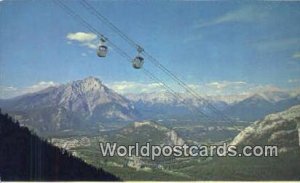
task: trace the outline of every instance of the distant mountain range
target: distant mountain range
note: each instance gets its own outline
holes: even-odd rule
[[[204,98],[200,100],[183,93],[177,93],[178,98],[169,93],[145,93],[143,94],[129,94],[125,96],[132,101],[133,101],[135,108],[139,110],[142,118],[152,119],[171,118],[179,118],[183,117],[188,118],[199,118],[199,110],[209,115],[215,115],[208,107],[207,103],[214,106],[222,111],[226,108],[228,104],[226,102],[209,98]]]
[[[179,92],[180,98],[177,98],[168,93],[155,93],[129,94],[122,96],[106,86],[98,79],[94,77],[89,77],[84,79],[57,86],[50,87],[41,91],[5,100],[0,100],[0,107],[22,123],[41,131],[51,131],[93,129],[98,129],[103,123],[131,121],[141,120],[145,119],[188,118],[199,120],[199,110],[210,116],[216,116],[206,103],[213,106],[226,115],[231,117],[235,120],[246,121],[254,121],[264,117],[268,114],[281,111],[295,105],[300,104],[300,97],[291,95],[285,92],[281,92],[277,91],[261,93],[250,96],[238,96],[235,98],[232,96],[224,97],[204,97],[200,100]]]
[[[271,92],[269,93],[255,94],[243,100],[233,104],[230,105],[223,111],[227,114],[232,117],[237,118],[241,120],[248,121],[254,121],[262,118],[266,115],[272,113],[279,112],[289,108],[295,105],[300,104],[300,96],[291,96],[284,92]]]
[[[237,96],[235,99],[233,96],[213,97],[211,96],[205,97],[201,100],[192,97],[186,94],[179,94],[181,99],[176,98],[170,94],[166,93],[157,93],[135,94],[129,94],[125,96],[134,102],[135,108],[139,109],[142,115],[147,118],[151,117],[158,118],[170,117],[187,116],[194,116],[199,110],[199,109],[209,115],[216,115],[208,107],[205,103],[208,103],[216,108],[223,113],[235,120],[250,121],[254,121],[262,118],[266,115],[272,113],[282,111],[300,103],[300,95],[290,95],[289,93],[280,91],[271,91],[267,92],[259,93],[248,96]]]

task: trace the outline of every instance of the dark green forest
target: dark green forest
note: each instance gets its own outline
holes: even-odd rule
[[[52,145],[45,140],[42,139],[32,132],[26,127],[20,126],[19,122],[14,120],[7,114],[2,114],[1,109],[0,110],[0,174],[1,180],[8,181],[70,181],[74,180],[79,181],[113,181],[120,180],[119,178],[101,169],[98,169],[86,163],[82,160],[71,155],[70,153]]]

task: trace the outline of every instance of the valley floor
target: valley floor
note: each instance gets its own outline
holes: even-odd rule
[[[58,146],[66,149],[93,166],[100,167],[120,177],[124,180],[158,180],[162,181],[173,180],[264,180],[299,180],[300,170],[300,149],[295,149],[286,153],[281,153],[279,157],[257,157],[218,157],[208,158],[204,157],[182,158],[163,158],[153,161],[144,158],[130,157],[105,157],[101,156],[98,141],[109,142],[119,142],[125,144],[131,144],[139,138],[140,143],[144,143],[150,140],[159,144],[162,143],[159,138],[163,138],[165,128],[156,123],[151,124],[149,127],[140,125],[139,129],[132,124],[118,130],[103,132],[97,136],[87,136],[83,135],[77,136],[61,137],[51,138],[51,142]],[[172,123],[174,130],[190,143],[200,144],[204,143],[208,144],[212,143],[217,144],[225,141],[229,142],[242,130],[249,124],[209,124],[191,124],[177,125]],[[155,129],[153,126],[158,125]]]

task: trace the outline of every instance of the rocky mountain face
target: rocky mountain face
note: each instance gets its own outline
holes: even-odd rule
[[[88,78],[55,87],[51,87],[35,93],[29,94],[12,99],[3,101],[0,104],[2,109],[12,115],[22,123],[42,131],[50,131],[72,129],[76,128],[80,129],[92,126],[97,126],[97,123],[109,121],[126,121],[135,120],[137,117],[137,112],[130,101],[107,87],[98,79],[93,77],[88,77]]]
[[[120,129],[112,132],[107,133],[106,137],[107,141],[112,142],[116,142],[120,144],[133,145],[137,142],[138,142],[142,145],[147,144],[145,143],[150,142],[152,146],[153,145],[182,145],[186,142],[172,129],[170,129],[164,126],[152,121],[142,121],[138,122],[135,122],[128,125],[123,128]]]
[[[237,135],[231,143],[233,145],[257,145],[261,144],[263,145],[267,144],[274,145],[274,144],[279,146],[279,152],[285,152],[300,147],[300,105],[297,105],[285,111],[273,114],[268,115],[262,120],[257,121],[250,126],[244,129],[241,133]]]

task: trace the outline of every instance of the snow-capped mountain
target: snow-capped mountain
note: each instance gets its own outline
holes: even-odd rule
[[[290,93],[282,91],[270,91],[268,92],[263,92],[259,93],[259,95],[270,102],[274,102],[273,103],[281,101],[289,98],[293,96]]]
[[[268,114],[284,110],[294,105],[300,104],[300,97],[295,95],[291,96],[287,93],[281,92],[275,92],[256,94],[241,100],[241,98],[231,103],[227,103],[218,97],[202,97],[202,99],[196,98],[185,93],[178,93],[179,98],[169,93],[153,93],[129,94],[125,97],[115,92],[104,85],[99,79],[92,77],[57,86],[53,86],[37,92],[17,97],[12,99],[0,100],[0,106],[4,112],[7,112],[22,123],[32,127],[41,131],[54,131],[74,129],[83,129],[98,128],[103,122],[122,121],[133,121],[139,119],[163,119],[174,118],[179,119],[184,118],[200,120],[200,111],[214,118],[220,117],[208,106],[213,106],[228,116],[241,120],[254,121],[263,117]]]
[[[216,113],[212,111],[211,106],[215,107],[220,112],[235,119],[245,121],[254,121],[262,118],[266,115],[272,113],[281,111],[295,105],[300,104],[300,97],[291,95],[287,92],[279,91],[271,91],[267,92],[256,93],[252,95],[220,96],[202,96],[202,99],[196,98],[185,93],[178,93],[179,98],[174,96],[169,93],[155,93],[133,94],[127,94],[126,97],[134,102],[135,107],[140,110],[143,117],[153,117],[164,118],[162,117],[190,116],[196,113],[200,110],[211,116],[216,115]]]
[[[201,97],[201,99],[195,97],[184,93],[176,93],[177,97],[169,93],[162,92],[160,93],[155,93],[133,94],[127,94],[126,97],[134,102],[134,106],[138,109],[143,117],[148,118],[152,117],[153,118],[163,118],[183,116],[189,116],[194,114],[200,111],[204,112],[208,115],[214,115],[210,109],[209,109],[208,105],[212,105],[217,108],[221,110],[225,109],[228,105],[224,102],[210,98],[205,98]]]
[[[89,77],[85,79],[76,81],[66,84],[48,88],[38,92],[29,94],[12,99],[6,100],[1,102],[1,107],[3,110],[8,112],[21,122],[43,131],[61,130],[73,128],[83,128],[89,126],[97,125],[97,123],[102,122],[116,120],[127,121],[136,119],[137,112],[135,111],[134,107],[130,101],[107,87],[98,79],[93,77]]]
[[[180,102],[181,100],[177,98],[170,93],[164,92],[157,93],[155,92],[151,92],[153,93],[149,93],[133,94],[126,94],[125,96],[130,100],[134,102],[139,102],[155,104],[156,103],[162,103],[175,104]]]

